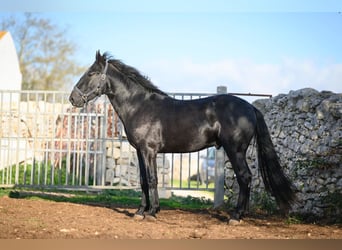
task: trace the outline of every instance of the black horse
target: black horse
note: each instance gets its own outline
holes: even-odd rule
[[[256,137],[259,167],[263,178],[266,190],[271,193],[282,210],[287,212],[295,198],[291,183],[282,170],[262,114],[253,106],[244,100],[232,95],[217,95],[201,99],[184,101],[171,98],[151,83],[149,79],[141,75],[138,70],[111,57],[106,52],[102,55],[97,50],[95,62],[81,78],[74,88],[69,99],[74,106],[81,107],[89,101],[105,93],[124,125],[128,140],[137,152],[139,162],[142,193],[141,204],[135,216],[155,216],[160,209],[157,188],[157,178],[156,159],[157,153],[180,153],[197,151],[212,146],[223,147],[234,169],[240,188],[236,211],[232,217],[239,220],[249,208],[250,185],[252,176],[246,161],[246,151],[253,137]]]

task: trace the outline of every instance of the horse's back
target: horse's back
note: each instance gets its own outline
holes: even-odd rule
[[[250,137],[254,133],[255,123],[255,115],[253,106],[244,100],[235,96],[227,95],[216,95],[205,98],[188,101],[173,100],[173,104],[167,104],[167,110],[161,115],[161,119],[163,139],[163,152],[170,152],[175,151],[179,152],[194,151],[211,146],[220,146],[222,140],[240,140],[240,138]]]

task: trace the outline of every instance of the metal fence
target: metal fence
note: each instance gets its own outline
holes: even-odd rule
[[[69,93],[48,91],[4,91],[0,90],[0,187],[15,186],[70,188],[122,188],[140,189],[138,161],[134,150],[127,141],[122,124],[106,97],[102,97],[81,109],[72,107],[68,100]],[[166,189],[174,189],[214,190],[215,151],[211,148],[194,153],[174,154],[160,154],[157,159],[159,187]],[[187,100],[206,97],[213,94],[193,93],[171,93],[170,96],[178,99]]]
[[[106,97],[103,97],[81,109],[77,109],[71,106],[67,100],[69,93],[46,91],[0,91],[0,186],[37,186],[71,188],[140,188],[138,163],[135,151],[128,143],[121,123]],[[201,152],[181,154],[161,154],[157,158],[159,186],[168,189],[212,189],[211,178],[209,171],[201,175],[201,168],[207,159],[208,149]],[[169,94],[175,98],[187,100],[204,97],[211,94],[186,94]]]

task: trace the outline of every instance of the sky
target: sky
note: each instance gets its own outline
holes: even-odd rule
[[[0,0],[0,19],[10,15],[20,16],[24,11],[35,12],[66,31],[66,37],[76,44],[75,60],[81,64],[87,66],[93,63],[96,50],[107,51],[125,63],[134,67],[150,78],[153,83],[166,92],[215,93],[217,85],[227,86],[228,92],[258,93],[275,95],[307,87],[342,93],[342,0],[308,1],[243,0],[239,1],[221,0],[180,0],[167,1],[145,0],[110,1],[102,0],[93,1],[65,0],[54,1],[32,0],[21,1],[17,0]]]

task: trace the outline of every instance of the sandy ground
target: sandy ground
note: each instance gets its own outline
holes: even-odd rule
[[[184,210],[163,210],[159,213],[156,221],[138,220],[133,217],[135,209],[129,208],[107,207],[40,200],[14,199],[5,196],[0,199],[0,239],[114,239],[251,239],[342,239],[342,225],[324,226],[312,224],[288,224],[282,218],[266,216],[252,216],[247,218],[240,224],[236,226],[229,225],[227,221],[228,215],[223,212],[211,210],[190,211]]]

